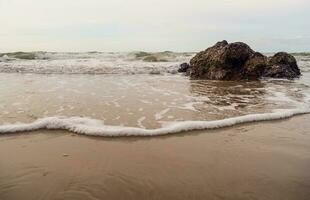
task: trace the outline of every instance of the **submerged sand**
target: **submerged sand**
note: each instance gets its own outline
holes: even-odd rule
[[[64,131],[39,131],[31,133],[4,135],[0,137],[0,200],[71,199],[77,200],[98,199],[168,199],[256,199],[265,200],[269,199],[304,200],[310,199],[310,115],[304,115],[285,120],[270,122],[246,124],[225,129],[191,132],[174,135],[149,138],[109,138],[78,136]]]
[[[133,127],[151,129],[160,128],[167,122],[202,121],[212,121],[251,114],[275,112],[274,109],[298,109],[310,106],[310,79],[304,78],[296,81],[284,80],[265,80],[254,82],[231,82],[200,80],[190,80],[186,77],[179,75],[156,76],[144,75],[78,75],[56,74],[45,75],[39,74],[0,74],[0,126],[6,124],[15,124],[16,122],[31,123],[38,119],[57,116],[72,117],[81,117],[95,119],[103,121],[105,125]]]

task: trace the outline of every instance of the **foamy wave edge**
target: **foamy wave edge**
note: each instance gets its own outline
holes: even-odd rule
[[[22,132],[26,132],[44,129],[53,130],[66,130],[78,134],[82,134],[92,136],[114,137],[129,136],[155,136],[164,135],[196,130],[200,130],[215,129],[234,126],[234,125],[253,122],[276,120],[288,118],[298,115],[306,114],[310,113],[310,108],[305,108],[303,109],[295,109],[280,111],[272,113],[254,114],[212,121],[192,121],[176,122],[164,127],[156,129],[146,129],[130,127],[109,126],[102,123],[98,120],[87,118],[70,117],[72,118],[54,117],[42,118],[32,123],[24,124],[13,124],[0,126],[0,134],[4,134]]]

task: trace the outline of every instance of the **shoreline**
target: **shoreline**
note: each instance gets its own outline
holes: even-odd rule
[[[39,119],[31,123],[19,124],[0,125],[0,134],[25,132],[41,130],[59,130],[68,131],[76,134],[85,135],[107,137],[128,137],[132,136],[149,137],[172,134],[179,134],[185,132],[200,130],[211,130],[236,126],[236,125],[257,122],[271,121],[291,118],[295,116],[308,114],[310,113],[310,109],[305,108],[303,109],[292,109],[284,110],[281,112],[264,113],[258,114],[252,114],[218,120],[212,121],[195,121],[173,122],[171,125],[155,129],[149,129],[134,127],[110,126],[103,123],[95,119],[75,117],[68,118],[50,117]]]
[[[310,169],[310,119],[308,115],[303,115],[283,120],[237,125],[233,127],[215,130],[193,131],[186,133],[147,138],[143,137],[133,137],[107,138],[75,135],[65,131],[40,131],[24,134],[0,135],[0,200],[23,199],[188,199],[294,199],[304,200],[309,199]]]

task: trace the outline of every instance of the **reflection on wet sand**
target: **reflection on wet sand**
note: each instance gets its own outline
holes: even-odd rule
[[[250,110],[254,113],[256,111],[252,109],[256,106],[260,106],[260,109],[262,109],[265,102],[264,96],[266,92],[265,83],[260,81],[254,82],[247,82],[219,81],[197,80],[190,80],[190,91],[194,96],[199,97],[203,97],[208,98],[205,106],[210,108],[212,105],[217,111],[224,111],[226,110],[235,111],[235,114],[246,113]]]
[[[306,106],[309,102],[310,87],[306,83],[299,80],[291,81],[293,80],[274,80],[270,79],[266,80],[247,82],[221,81],[199,80],[190,80],[190,90],[193,95],[207,100],[204,105],[200,105],[200,112],[208,112],[207,109],[213,106],[217,110],[225,113],[225,116],[231,116],[226,112],[228,111],[232,114],[238,115],[242,114],[269,112],[275,109],[293,108],[300,106]]]
[[[102,120],[108,125],[147,128],[160,128],[165,122],[184,121],[206,121],[228,118],[247,114],[271,112],[275,109],[295,108],[308,103],[309,88],[306,81],[279,81],[265,80],[254,82],[232,82],[197,80],[189,80],[185,77],[176,75],[171,76],[127,75],[112,76],[104,75],[99,76],[85,75],[40,75],[0,74],[0,114],[0,123],[31,122],[42,117],[61,116],[75,116],[92,118]]]

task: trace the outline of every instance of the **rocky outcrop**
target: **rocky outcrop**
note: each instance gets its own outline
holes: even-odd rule
[[[244,68],[242,76],[245,79],[250,80],[254,80],[260,78],[263,74],[265,70],[267,61],[267,57],[258,52],[253,53],[246,62],[244,66]]]
[[[285,78],[297,78],[300,74],[295,58],[287,53],[279,53],[269,59],[265,56],[258,52],[253,51],[247,44],[241,42],[231,43],[229,44],[226,40],[216,43],[215,45],[197,54],[190,62],[190,66],[187,71],[191,78],[198,79],[225,80],[256,80],[264,76],[266,77]],[[179,69],[183,72],[184,66]]]
[[[279,52],[273,56],[268,59],[268,63],[263,75],[263,76],[267,77],[280,78],[286,78],[290,79],[298,77],[301,75],[300,69],[298,67],[296,59],[291,55],[287,53],[283,52]]]

